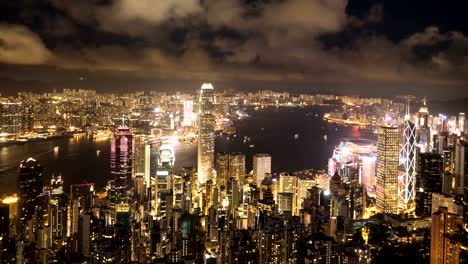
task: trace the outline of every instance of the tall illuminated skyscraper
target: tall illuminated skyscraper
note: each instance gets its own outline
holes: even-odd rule
[[[468,194],[468,181],[465,179],[468,175],[468,142],[461,141],[456,144],[455,149],[455,168],[454,172],[455,184],[455,193],[462,194]]]
[[[219,152],[216,156],[216,164],[217,178],[216,183],[217,181],[218,186],[222,186],[227,187],[227,182],[228,184],[230,178],[235,178],[241,186],[244,180],[245,172],[245,154],[237,152],[235,153],[229,153]]]
[[[417,141],[421,153],[429,152],[430,150],[430,138],[429,117],[429,113],[428,108],[426,105],[426,101],[424,98],[424,101],[423,106],[419,109],[418,116],[418,125],[417,123],[418,131]]]
[[[466,113],[462,112],[460,114],[459,112],[458,119],[458,127],[460,134],[464,134],[465,130],[465,114]]]
[[[132,175],[133,157],[133,135],[129,127],[125,123],[124,117],[122,120],[122,125],[117,128],[114,134],[114,138],[111,142],[111,174],[112,198],[117,203],[119,203],[127,198],[131,196]]]
[[[245,173],[245,155],[241,153],[231,153],[230,155],[229,168],[230,166],[229,170],[232,177],[236,178],[236,179],[240,185],[243,185]]]
[[[377,158],[377,208],[384,213],[398,213],[398,173],[399,153],[400,131],[397,127],[383,126],[378,128],[378,140],[377,149],[378,153]]]
[[[214,166],[214,129],[215,125],[214,110],[214,87],[209,83],[204,83],[201,88],[199,100],[198,129],[199,129],[198,136],[198,181],[203,184],[212,177]]]
[[[255,154],[253,158],[253,176],[257,183],[257,186],[260,186],[260,184],[265,177],[266,175],[271,173],[271,157],[269,154],[263,153],[261,154]]]
[[[21,162],[19,166],[19,175],[17,179],[18,201],[18,231],[20,235],[27,235],[29,231],[25,230],[28,226],[28,221],[32,220],[34,216],[35,210],[39,203],[38,197],[42,191],[42,176],[43,170],[39,163],[35,160],[31,158]]]
[[[400,170],[402,174],[400,178],[399,188],[398,192],[400,201],[403,203],[403,207],[406,208],[411,201],[414,200],[415,190],[415,182],[416,174],[415,170],[416,162],[416,127],[414,123],[410,120],[409,102],[407,102],[407,108],[405,118],[404,128],[403,135],[403,146],[400,153],[399,166],[400,164]]]

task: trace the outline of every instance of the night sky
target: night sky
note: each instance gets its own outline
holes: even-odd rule
[[[134,91],[144,89],[194,91],[205,81],[213,82],[216,88],[248,91],[267,88],[293,92],[323,92],[377,96],[386,96],[398,94],[414,94],[436,98],[452,98],[468,97],[468,0],[433,1],[405,0],[374,1],[370,0],[90,0],[0,0],[0,94],[13,94],[20,90],[45,91],[54,88],[92,88],[102,92],[121,91]]]

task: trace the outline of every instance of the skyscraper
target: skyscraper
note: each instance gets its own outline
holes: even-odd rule
[[[455,147],[455,169],[454,173],[455,181],[455,193],[462,194],[467,194],[468,190],[466,190],[468,187],[468,183],[465,178],[468,176],[468,142],[458,142]]]
[[[418,133],[417,140],[419,149],[420,147],[420,152],[424,153],[425,152],[429,152],[430,150],[430,138],[429,117],[429,113],[428,108],[426,105],[426,101],[424,98],[424,101],[423,106],[419,109],[418,116]]]
[[[227,185],[230,175],[229,159],[230,155],[229,153],[221,152],[220,152],[216,154],[216,164],[217,178],[216,182],[219,187],[224,186],[224,188],[227,188]]]
[[[214,128],[215,124],[214,111],[214,87],[209,83],[204,83],[201,88],[200,92],[198,122],[199,122],[198,129],[199,129],[198,136],[198,182],[204,184],[209,179],[211,179],[214,167]]]
[[[34,213],[39,203],[38,196],[41,194],[43,185],[42,182],[42,176],[43,170],[39,163],[35,160],[31,158],[21,162],[19,168],[19,176],[17,180],[18,200],[18,217],[19,225],[17,230],[24,235],[28,232],[24,229],[27,227],[27,222],[33,219]]]
[[[460,134],[464,134],[465,130],[465,114],[466,113],[462,112],[460,114],[459,112],[458,119],[458,127]]]
[[[442,156],[438,154],[428,153],[420,153],[418,157],[417,173],[416,184],[416,215],[425,217],[429,217],[431,215],[431,211],[432,193],[442,193],[443,164],[443,160]]]
[[[265,178],[266,174],[270,174],[271,172],[271,157],[269,154],[263,153],[261,154],[255,154],[253,158],[253,174],[254,178],[257,183],[257,186],[260,186],[261,182]]]
[[[231,175],[231,177],[235,177],[240,185],[242,186],[244,181],[245,171],[245,155],[241,153],[231,153],[230,156],[229,166],[229,170]]]
[[[448,211],[447,207],[440,207],[438,211],[432,214],[431,238],[430,264],[458,264],[459,262],[460,244],[456,242],[451,240],[450,235],[454,234],[459,233],[458,226],[461,226],[461,217]]]
[[[114,137],[111,142],[111,164],[112,198],[113,202],[118,203],[125,200],[130,197],[131,193],[133,157],[133,136],[129,127],[125,123],[125,119],[122,117],[122,124],[115,130]]]
[[[397,127],[383,126],[378,128],[378,140],[377,149],[378,153],[377,160],[377,208],[384,213],[398,213],[398,173],[399,153],[400,131]]]
[[[229,178],[233,177],[237,180],[239,184],[243,184],[245,173],[245,154],[238,152],[233,153],[229,153],[219,152],[216,156],[216,161],[217,181],[216,181],[219,187],[223,186],[227,187],[227,183],[229,182]]]
[[[399,161],[400,165],[400,170],[402,174],[400,178],[399,190],[398,192],[400,201],[403,203],[403,207],[407,207],[410,202],[414,199],[415,190],[415,180],[416,174],[415,170],[416,160],[416,128],[414,123],[410,119],[409,101],[407,103],[407,108],[405,118],[404,128],[403,135],[403,146],[400,153],[400,157]]]

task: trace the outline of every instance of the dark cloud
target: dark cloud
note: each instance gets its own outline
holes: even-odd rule
[[[468,38],[463,31],[425,22],[410,34],[386,32],[387,19],[394,19],[394,13],[386,11],[389,7],[378,1],[366,1],[366,5],[358,5],[341,0],[286,0],[282,1],[194,0],[125,0],[103,1],[94,0],[72,1],[49,0],[44,2],[47,12],[22,10],[20,14],[29,14],[41,23],[40,28],[25,20],[13,19],[0,26],[0,62],[6,64],[37,64],[35,71],[40,67],[51,67],[56,71],[78,71],[109,76],[113,74],[127,77],[132,80],[161,82],[194,81],[205,80],[240,84],[262,82],[288,87],[292,85],[331,87],[360,86],[369,87],[363,83],[373,83],[377,86],[386,87],[396,85],[404,92],[411,86],[441,87],[456,92],[468,83]]]

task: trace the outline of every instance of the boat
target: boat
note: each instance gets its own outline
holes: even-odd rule
[[[57,146],[55,146],[53,150],[56,154],[59,150],[59,147]]]
[[[99,148],[97,151],[96,149],[96,153],[98,157],[99,156],[101,151]]]

